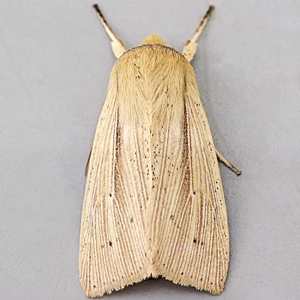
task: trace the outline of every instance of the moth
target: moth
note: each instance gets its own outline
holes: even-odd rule
[[[215,146],[207,118],[201,102],[193,68],[190,63],[196,51],[197,45],[196,41],[214,9],[211,5],[192,38],[186,43],[182,54],[167,45],[161,37],[151,34],[139,46],[126,51],[123,42],[116,37],[96,4],[94,6],[104,27],[112,41],[112,48],[117,60],[112,70],[106,99],[98,123],[87,169],[87,180],[83,206],[80,241],[80,279],[82,287],[87,297],[100,297],[105,294],[151,277],[155,278],[161,276],[175,283],[218,294],[223,291],[228,269],[229,257],[229,236],[226,207],[218,163],[218,159],[238,174],[242,173],[222,156]]]

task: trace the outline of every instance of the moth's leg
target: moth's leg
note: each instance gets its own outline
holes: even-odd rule
[[[198,45],[196,41],[200,35],[208,20],[211,15],[212,11],[214,10],[214,6],[209,6],[209,8],[195,32],[194,35],[191,40],[188,40],[185,45],[182,53],[185,58],[190,62],[193,58],[195,54],[197,49],[197,45]]]
[[[91,156],[92,148],[91,149],[86,163],[85,172],[85,176],[87,176],[89,167],[90,160]]]
[[[222,162],[229,168],[239,176],[242,172],[239,170],[230,162],[215,148],[216,153],[219,160]]]
[[[97,12],[101,22],[103,25],[107,33],[111,39],[112,40],[111,45],[112,45],[112,49],[116,57],[119,58],[126,50],[126,49],[122,41],[116,37],[116,36],[113,31],[110,27],[99,8],[97,4],[96,4],[92,6],[94,7],[94,8]]]

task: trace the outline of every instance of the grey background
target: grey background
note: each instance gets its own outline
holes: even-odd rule
[[[98,2],[112,27],[128,48],[138,45],[149,33],[157,33],[164,37],[168,44],[181,51],[184,43],[190,38],[210,4],[217,7],[199,42],[198,50],[193,62],[204,105],[208,114],[216,145],[223,154],[244,172],[239,178],[221,164],[221,170],[227,201],[231,239],[231,264],[225,291],[218,297],[186,287],[175,285],[162,279],[145,281],[105,297],[112,299],[300,299],[300,210],[299,201],[300,165],[299,161],[300,133],[300,20],[300,1],[258,1],[252,0],[202,1],[104,0]],[[78,247],[81,211],[85,183],[84,170],[96,125],[106,92],[111,69],[115,61],[108,38],[91,6],[93,1],[58,1],[58,0],[0,1],[0,268],[0,299],[85,299],[78,280]]]

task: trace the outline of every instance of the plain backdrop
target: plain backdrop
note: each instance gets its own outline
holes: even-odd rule
[[[149,0],[98,0],[99,4],[111,26],[128,48],[136,46],[150,33],[161,34],[169,45],[181,52],[185,42],[191,37],[210,4],[215,4],[216,10],[200,38],[197,54],[192,62],[217,148],[244,173],[239,177],[220,165],[227,203],[231,240],[231,263],[225,290],[220,296],[212,296],[189,287],[182,287],[162,279],[145,281],[105,297],[109,299],[256,299],[289,300],[300,299],[300,164],[299,160],[300,144],[300,1],[221,0],[217,1]],[[110,41],[92,8],[93,1],[26,0],[0,1],[0,300],[34,299],[73,300],[85,299],[78,278],[78,251],[81,211],[85,182],[84,169],[91,146],[96,125],[106,93],[111,69],[115,61],[110,45]]]

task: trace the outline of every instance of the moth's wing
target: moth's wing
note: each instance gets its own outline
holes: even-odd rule
[[[87,297],[97,297],[114,290],[118,290],[128,285],[141,280],[147,277],[145,262],[145,240],[143,215],[145,211],[145,205],[138,201],[137,193],[142,193],[139,179],[134,185],[135,178],[140,176],[136,165],[140,163],[139,151],[134,144],[129,152],[124,146],[124,140],[130,137],[124,137],[124,133],[119,123],[118,76],[115,67],[112,73],[107,97],[97,127],[89,163],[82,217],[80,243],[80,282]],[[132,163],[128,157],[132,152],[138,154]],[[131,164],[131,172],[126,171],[126,165]]]
[[[160,163],[161,173],[160,183],[155,197],[159,203],[154,209],[153,216],[154,223],[152,233],[152,237],[156,250],[154,261],[156,264],[155,268],[159,274],[172,281],[184,285],[190,285],[198,289],[207,291],[214,294],[218,294],[223,290],[228,270],[229,254],[229,238],[226,207],[217,158],[207,118],[200,99],[193,69],[190,65],[185,65],[186,72],[185,80],[180,91],[169,97],[180,113],[168,122],[168,129],[161,129],[160,133],[165,135],[164,143],[160,148],[164,149]]]

